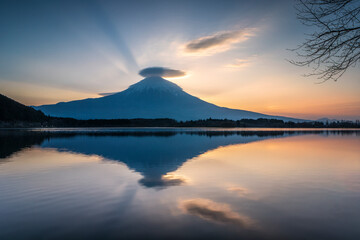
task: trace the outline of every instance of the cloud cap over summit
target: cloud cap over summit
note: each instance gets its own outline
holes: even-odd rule
[[[148,68],[142,69],[139,73],[141,76],[146,77],[150,77],[155,76],[172,78],[173,77],[182,77],[186,75],[186,74],[184,71],[167,68],[161,67],[150,67]]]

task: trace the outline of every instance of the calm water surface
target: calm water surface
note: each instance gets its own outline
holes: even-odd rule
[[[233,131],[201,129],[186,130],[166,129],[67,129],[56,129],[51,131],[37,129],[32,131],[16,130],[0,131],[0,239],[245,239],[360,239],[360,131],[335,131],[321,130],[317,131],[243,130]]]

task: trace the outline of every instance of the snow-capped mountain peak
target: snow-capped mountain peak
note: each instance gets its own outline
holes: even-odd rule
[[[127,93],[150,91],[148,90],[163,91],[167,92],[178,93],[183,92],[182,88],[175,84],[158,76],[152,76],[144,79],[137,83],[130,86],[126,91]]]

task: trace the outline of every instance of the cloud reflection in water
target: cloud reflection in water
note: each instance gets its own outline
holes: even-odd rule
[[[206,220],[222,224],[231,224],[246,228],[249,228],[253,224],[253,220],[246,216],[240,214],[232,210],[228,204],[218,203],[208,199],[199,198],[186,200],[180,202],[179,207],[184,213],[196,216]]]

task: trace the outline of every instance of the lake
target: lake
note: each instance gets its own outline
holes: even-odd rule
[[[360,130],[303,129],[299,130],[281,129],[131,129],[112,128],[107,129],[96,128],[92,129],[54,129],[0,130],[0,239],[201,239],[360,239]]]

